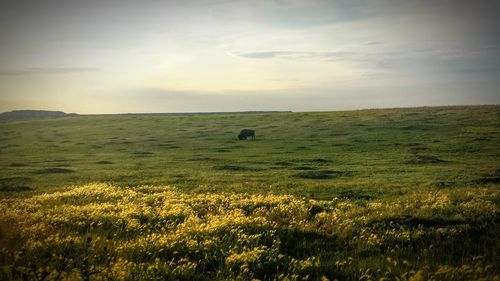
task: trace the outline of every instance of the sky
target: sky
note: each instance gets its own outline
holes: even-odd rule
[[[268,110],[325,111],[373,108],[474,104],[500,104],[500,1],[488,0],[337,0],[274,0],[262,1],[186,0],[182,1],[152,0],[0,0],[0,112],[23,109],[40,109],[82,113],[196,112]]]

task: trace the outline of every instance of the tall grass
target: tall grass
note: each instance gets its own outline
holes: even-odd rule
[[[147,186],[132,188],[123,188],[107,184],[91,184],[69,188],[65,191],[22,198],[1,199],[0,204],[0,280],[303,280],[455,280],[499,280],[498,246],[500,193],[496,188],[458,189],[410,193],[389,199],[364,201],[353,201],[346,199],[314,200],[288,195],[229,193],[186,193],[169,186]]]

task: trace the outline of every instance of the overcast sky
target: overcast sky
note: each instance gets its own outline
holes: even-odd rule
[[[398,0],[330,1],[310,0],[240,1],[82,0],[0,1],[0,111],[19,109],[44,109],[83,113],[279,110],[307,111],[433,105],[482,104],[500,104],[500,1],[438,0]]]

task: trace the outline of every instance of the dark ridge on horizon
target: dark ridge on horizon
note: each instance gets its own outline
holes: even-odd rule
[[[286,110],[282,110],[284,111],[233,111],[235,112],[229,111],[225,111],[217,112],[219,111],[209,112],[178,112],[148,113],[113,113],[105,114],[107,113],[91,114],[81,114],[81,116],[97,116],[120,115],[206,115],[229,114],[255,114],[278,113],[290,113],[294,111]]]
[[[74,113],[66,113],[62,111],[37,110],[14,110],[12,111],[0,113],[0,120],[20,120],[35,119],[54,118],[75,117],[81,115]]]

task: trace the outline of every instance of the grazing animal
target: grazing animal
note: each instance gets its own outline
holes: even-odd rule
[[[254,130],[244,129],[242,130],[241,130],[238,136],[238,139],[241,140],[246,140],[248,136],[249,137],[252,137],[250,138],[255,139],[255,132]]]

